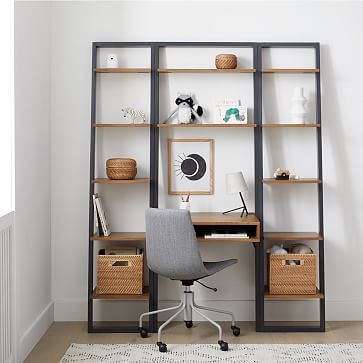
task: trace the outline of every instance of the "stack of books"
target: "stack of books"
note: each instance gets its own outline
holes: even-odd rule
[[[106,217],[105,210],[104,210],[102,202],[98,194],[97,193],[93,195],[94,218],[94,234],[97,236],[109,236],[111,233]]]
[[[218,239],[223,238],[234,239],[232,238],[240,239],[244,238],[248,239],[249,238],[248,234],[244,231],[232,230],[213,230],[215,231],[206,232],[204,236],[205,239],[212,239],[214,238]]]

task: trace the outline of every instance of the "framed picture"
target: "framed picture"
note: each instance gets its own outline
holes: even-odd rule
[[[168,192],[170,195],[189,194],[213,194],[213,154],[214,140],[210,139],[168,139]]]

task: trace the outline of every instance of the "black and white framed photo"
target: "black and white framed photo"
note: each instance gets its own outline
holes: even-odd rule
[[[169,195],[188,194],[200,195],[205,194],[213,194],[213,155],[214,139],[168,139],[168,191]]]

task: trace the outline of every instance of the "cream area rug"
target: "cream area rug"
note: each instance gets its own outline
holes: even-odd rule
[[[142,363],[149,363],[200,362],[207,363],[222,362],[257,363],[261,362],[265,363],[333,363],[337,362],[342,363],[363,363],[363,344],[229,344],[229,351],[225,352],[221,351],[217,344],[168,344],[168,352],[164,353],[160,353],[156,345],[146,344],[72,344],[67,351],[59,363],[72,363],[76,362],[91,363],[117,363],[121,362]]]

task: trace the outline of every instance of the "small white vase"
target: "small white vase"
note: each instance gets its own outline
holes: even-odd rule
[[[304,124],[306,120],[307,111],[305,106],[307,102],[306,96],[305,98],[303,90],[304,91],[303,87],[295,87],[294,91],[293,96],[291,99],[291,106],[290,110],[291,118],[292,123]]]
[[[119,67],[118,56],[115,54],[108,54],[107,56],[107,60],[106,65],[107,63],[107,68],[117,68]]]

